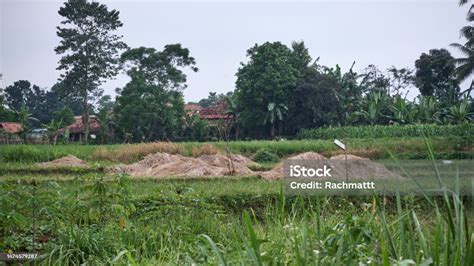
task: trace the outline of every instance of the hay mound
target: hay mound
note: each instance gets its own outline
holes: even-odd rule
[[[84,168],[88,167],[88,166],[87,162],[76,157],[72,155],[69,155],[64,157],[47,162],[37,163],[36,166],[45,167],[80,167]]]
[[[398,179],[403,180],[405,178],[398,174],[390,171],[382,164],[374,162],[369,159],[349,154],[347,154],[347,162],[348,160],[347,168],[348,178],[353,179],[365,179],[369,178],[378,179]],[[345,177],[345,165],[346,155],[342,154],[331,157],[328,162],[333,167],[333,176]],[[260,173],[260,177],[267,180],[279,179],[283,179],[283,163],[279,163],[273,170]],[[287,159],[321,160],[326,160],[325,157],[316,153],[304,153]]]
[[[278,179],[282,179],[284,174],[283,173],[283,162],[279,162],[273,169],[268,171],[262,172],[258,175],[262,178],[266,180]],[[327,159],[326,157],[318,153],[314,152],[306,152],[287,158],[290,160],[323,160]]]
[[[175,155],[164,153],[149,154],[142,160],[136,163],[129,165],[122,165],[115,167],[112,171],[130,174],[132,176],[165,177],[171,176],[180,177],[223,176],[231,174],[229,170],[229,159],[225,156],[219,154],[211,155],[202,155],[197,158],[189,157],[185,157],[181,155]],[[240,155],[232,155],[231,158],[235,175],[246,176],[254,175],[255,173],[246,166],[256,163],[245,157]]]
[[[327,159],[326,157],[318,153],[314,152],[306,152],[287,158],[290,160],[323,160]]]

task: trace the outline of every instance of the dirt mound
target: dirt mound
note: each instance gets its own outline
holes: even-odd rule
[[[367,158],[365,158],[357,156],[351,154],[343,155],[345,154],[340,154],[338,155],[337,155],[330,157],[330,160],[346,160],[346,156],[347,158],[347,160],[370,160]]]
[[[219,154],[211,155],[203,155],[197,158],[189,157],[185,157],[181,155],[173,155],[165,153],[157,153],[155,154],[147,155],[144,159],[136,163],[129,165],[121,165],[116,167],[111,171],[126,173],[135,176],[164,177],[170,176],[183,177],[217,176],[221,176],[230,175],[229,166],[230,162],[227,157]],[[248,176],[256,174],[246,166],[256,164],[256,163],[245,157],[240,155],[232,155],[231,158],[235,175]]]
[[[88,167],[88,166],[87,162],[76,157],[72,155],[69,155],[64,157],[47,162],[38,163],[35,165],[42,167],[84,167],[82,168]]]
[[[273,169],[268,171],[262,172],[258,175],[262,178],[267,180],[276,179],[282,179],[283,177],[283,162],[279,162]],[[314,152],[306,152],[288,158],[286,159],[293,160],[323,160],[327,159],[326,157],[318,153]]]
[[[347,171],[349,179],[365,179],[369,178],[380,179],[405,179],[405,178],[396,173],[392,172],[380,163],[374,162],[369,159],[349,154],[347,154]],[[346,165],[345,163],[346,155],[343,154],[334,156],[328,160],[323,156],[316,153],[304,153],[289,158],[287,159],[322,160],[327,160],[328,164],[332,165],[333,176],[344,177],[346,176]],[[283,179],[283,163],[278,163],[273,170],[260,173],[260,177],[267,180],[278,179]]]

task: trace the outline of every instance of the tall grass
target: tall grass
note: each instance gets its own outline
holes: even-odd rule
[[[395,125],[385,126],[387,125],[361,126],[333,127],[325,127],[310,129],[302,129],[297,135],[296,139],[324,139],[347,138],[397,138],[404,137],[408,138],[417,137],[421,137],[425,135],[441,137],[466,137],[473,136],[474,132],[474,124],[470,123],[459,125],[446,125],[426,124],[404,125],[403,126]]]
[[[164,152],[189,156],[197,156],[201,154],[210,154],[218,152],[213,148],[217,148],[220,152],[224,152],[225,142],[181,142],[177,143],[161,142],[148,143],[117,145],[96,145],[92,146],[80,145],[0,145],[0,162],[19,162],[28,163],[50,161],[70,154],[89,161],[130,162],[139,160],[148,154],[158,152]],[[353,139],[343,139],[348,145],[350,153],[356,155],[373,159],[379,159],[390,158],[389,152],[397,154],[399,158],[414,159],[427,159],[423,138],[389,138],[363,139],[355,138]],[[330,156],[341,153],[331,140],[291,140],[289,141],[231,141],[228,146],[231,152],[251,157],[260,150],[267,150],[276,154],[281,158],[294,154],[310,151],[318,152],[326,156]],[[474,157],[474,147],[472,138],[462,137],[432,137],[433,143],[439,159],[462,159]]]
[[[120,162],[131,162],[136,161],[141,159],[147,155],[159,152],[163,152],[171,154],[178,154],[183,153],[183,147],[173,143],[169,142],[152,142],[150,143],[128,144],[118,146],[114,146],[112,149],[104,147],[100,147],[95,150],[90,157],[92,160]]]
[[[74,155],[82,159],[88,159],[93,152],[97,148],[96,146],[76,145],[33,145],[22,144],[18,145],[0,145],[0,161],[7,162],[20,162],[27,163],[48,161],[56,159],[65,156],[70,155]]]

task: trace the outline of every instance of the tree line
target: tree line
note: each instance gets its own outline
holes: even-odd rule
[[[206,108],[226,101],[226,112],[232,119],[232,135],[236,138],[273,138],[277,136],[294,136],[299,130],[326,126],[375,125],[426,123],[448,124],[469,123],[473,118],[474,105],[471,94],[473,82],[467,88],[462,90],[460,84],[470,78],[474,67],[472,22],[474,17],[471,7],[467,13],[468,25],[461,29],[462,43],[451,44],[452,48],[462,52],[462,58],[454,58],[447,49],[432,49],[422,54],[415,61],[415,69],[391,67],[383,71],[371,64],[358,73],[354,70],[355,62],[346,73],[337,65],[333,68],[319,63],[319,58],[313,59],[303,41],[288,46],[279,42],[268,42],[255,45],[247,50],[248,63],[242,63],[236,73],[237,79],[235,89],[225,95],[211,92],[208,97],[196,103]],[[161,50],[149,47],[130,47],[122,41],[123,36],[117,34],[117,30],[123,26],[117,10],[111,10],[104,4],[82,0],[69,0],[57,11],[63,19],[56,32],[61,41],[54,50],[61,57],[57,69],[63,71],[57,82],[51,89],[40,88],[25,80],[20,80],[0,91],[0,121],[20,121],[26,128],[43,126],[54,132],[72,122],[72,115],[81,115],[85,129],[87,143],[90,115],[95,115],[101,122],[105,139],[109,142],[128,142],[189,139],[198,140],[208,139],[213,135],[212,125],[195,114],[190,116],[185,112],[183,92],[186,88],[186,69],[197,72],[197,62],[188,49],[179,44],[168,44]],[[126,73],[131,80],[123,87],[117,89],[115,99],[103,93],[102,84],[121,72]],[[408,92],[418,90],[420,95],[413,99],[408,98]],[[463,0],[459,3],[463,5],[468,2]]]

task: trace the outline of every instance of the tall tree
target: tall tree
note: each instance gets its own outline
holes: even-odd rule
[[[342,84],[339,82],[338,75],[334,75],[333,70],[329,69],[319,69],[319,67],[313,66],[310,71],[306,71],[305,75],[298,83],[292,91],[291,100],[288,107],[289,111],[288,116],[292,119],[288,119],[289,128],[288,133],[293,134],[303,128],[311,128],[335,124],[340,121],[337,117],[341,110],[342,98],[338,99],[338,92],[341,92],[341,88]]]
[[[164,51],[157,51],[153,48],[142,47],[128,50],[122,54],[121,60],[131,80],[120,92],[115,109],[118,125],[124,136],[130,137],[135,141],[163,139],[170,139],[177,135],[181,121],[184,116],[184,102],[182,91],[186,86],[186,76],[182,68],[189,67],[194,71],[198,70],[195,66],[195,59],[189,55],[189,50],[178,44],[166,45]]]
[[[119,18],[119,12],[115,10],[108,10],[106,5],[85,0],[68,0],[58,12],[61,16],[65,18],[61,23],[63,27],[57,27],[57,34],[61,40],[59,45],[55,48],[55,52],[63,56],[60,60],[58,70],[63,70],[64,72],[60,77],[60,81],[64,82],[64,86],[60,86],[61,92],[64,95],[81,97],[82,101],[83,113],[82,117],[85,134],[85,142],[88,143],[89,127],[89,95],[99,90],[101,85],[106,79],[111,78],[116,75],[117,71],[118,55],[119,51],[127,46],[121,41],[122,36],[112,33],[123,25]]]
[[[329,118],[327,119],[325,124],[348,125],[353,123],[358,119],[356,111],[360,109],[360,106],[363,101],[363,95],[367,89],[364,83],[359,81],[365,77],[365,74],[359,74],[352,70],[355,64],[355,60],[347,73],[342,73],[341,68],[337,64],[335,68],[323,67],[318,67],[322,69],[321,73],[330,78],[332,78],[337,84],[330,86],[336,90],[335,91],[336,101],[333,101],[331,97],[328,94],[328,105],[331,109],[336,111],[336,119]],[[331,83],[331,79],[327,81]]]
[[[164,51],[157,51],[156,49],[152,48],[141,47],[128,50],[121,55],[121,62],[129,77],[140,76],[149,84],[153,84],[167,90],[175,90],[179,91],[183,90],[187,87],[186,82],[187,75],[179,68],[188,67],[193,71],[197,73],[198,69],[195,65],[196,63],[194,58],[190,56],[190,53],[188,49],[182,47],[181,44],[170,44],[165,46]]]
[[[241,118],[244,128],[249,133],[255,136],[262,137],[270,135],[272,129],[272,125],[264,125],[270,102],[276,106],[283,105],[288,106],[287,102],[291,92],[291,88],[295,86],[302,73],[300,71],[300,65],[296,55],[292,50],[285,45],[279,42],[267,42],[261,45],[256,45],[247,51],[247,55],[250,59],[248,63],[242,64],[237,73],[236,90],[238,104],[241,109]],[[300,52],[304,49],[299,48]]]
[[[455,60],[446,49],[431,49],[428,54],[424,53],[415,62],[416,71],[415,76],[415,83],[423,96],[433,96],[446,105],[450,105],[459,98],[459,83],[456,79],[455,70]]]
[[[82,114],[83,109],[82,104],[82,100],[80,97],[72,95],[64,95],[60,93],[66,89],[61,87],[66,84],[59,82],[52,86],[51,90],[46,93],[46,100],[47,104],[52,110],[56,111],[61,109],[66,106],[72,109],[74,115],[77,116]],[[89,112],[92,112],[93,107],[89,106]]]
[[[362,81],[361,79],[361,84],[365,89],[366,92],[370,93],[374,92],[375,94],[379,92],[388,95],[390,92],[390,79],[380,70],[374,65],[369,65],[364,71],[361,75]]]
[[[397,68],[393,66],[387,69],[389,78],[389,85],[391,89],[391,93],[396,96],[398,96],[402,95],[402,93],[408,94],[410,88],[414,83],[414,77],[413,72],[411,69],[405,68],[397,69]]]
[[[31,83],[26,80],[18,80],[11,85],[6,87],[5,92],[6,103],[9,108],[17,113],[21,111],[22,106],[27,106],[30,96],[31,98],[32,92]]]
[[[49,92],[43,89],[36,85],[32,85],[29,81],[25,80],[20,80],[13,83],[13,85],[8,86],[5,91],[8,107],[17,114],[17,119],[22,107],[26,108],[33,117],[37,118],[39,123],[45,123],[51,120],[53,107],[50,102],[48,102],[49,97]],[[39,125],[33,123],[31,125]]]

